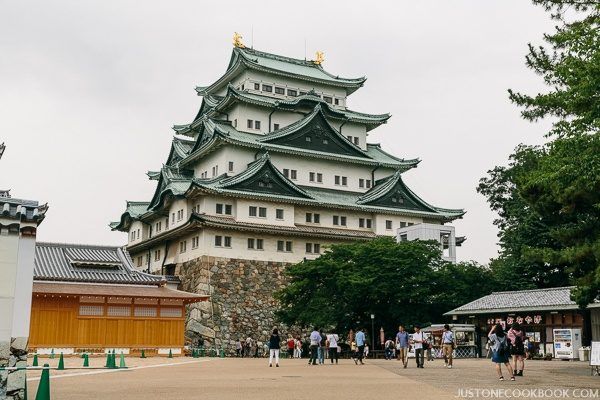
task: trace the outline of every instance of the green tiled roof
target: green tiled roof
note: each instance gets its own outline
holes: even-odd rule
[[[189,164],[208,152],[212,151],[215,146],[225,143],[246,147],[265,150],[271,153],[278,153],[291,154],[358,164],[387,167],[406,170],[414,167],[419,163],[419,159],[399,159],[383,151],[378,144],[367,144],[367,150],[361,150],[366,156],[355,156],[303,149],[263,141],[269,135],[259,135],[238,131],[229,122],[208,118],[203,118],[201,126],[197,128],[203,133],[198,136],[197,142],[190,154],[179,163],[184,166]],[[303,124],[309,116],[298,122],[298,126]]]
[[[143,214],[147,212],[148,207],[150,203],[141,201],[126,201],[126,208],[124,212],[121,216],[119,221],[109,223],[109,225],[112,230],[126,230],[129,223],[133,220],[137,220]]]
[[[321,65],[317,65],[311,61],[296,59],[264,52],[248,48],[240,48],[234,47],[228,68],[224,75],[211,85],[207,87],[197,87],[196,90],[201,95],[211,94],[228,84],[231,80],[245,69],[251,69],[285,77],[298,79],[309,82],[345,88],[349,94],[353,92],[363,85],[366,80],[366,77],[354,78],[343,78],[332,74],[324,70]]]

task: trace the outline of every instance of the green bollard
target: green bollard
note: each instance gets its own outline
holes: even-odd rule
[[[63,370],[65,369],[64,362],[63,354],[61,351],[57,369],[58,370]]]
[[[36,400],[50,400],[50,387],[49,368],[49,364],[44,364],[38,388],[36,396]]]
[[[200,349],[200,353],[201,357],[204,357],[205,355],[205,351],[203,345]]]
[[[107,354],[106,362],[105,364],[105,368],[109,368],[110,366],[110,360],[111,356],[110,355],[110,350]]]
[[[116,360],[116,353],[114,349],[113,352],[111,356],[111,368],[113,369],[117,369]]]
[[[141,358],[146,358],[145,351],[146,350],[142,349],[141,354]]]
[[[169,348],[169,353],[168,358],[173,358],[172,350],[170,349]]]
[[[50,358],[51,359],[55,359],[55,354],[54,349],[51,349]]]
[[[38,361],[38,355],[36,352],[34,355],[32,366],[37,367],[39,366]]]
[[[83,367],[89,367],[89,356],[86,352],[84,355]]]
[[[120,363],[119,368],[127,368],[125,362],[125,358],[123,353],[121,350],[120,357]]]
[[[220,358],[225,358],[225,353],[223,348],[221,348],[220,351]]]

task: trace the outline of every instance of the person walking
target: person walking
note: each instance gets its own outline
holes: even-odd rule
[[[317,365],[318,350],[321,340],[321,336],[317,327],[314,327],[314,329],[310,336],[310,352],[309,365]]]
[[[523,376],[524,365],[525,351],[525,335],[521,327],[518,323],[514,323],[511,327],[507,334],[507,338],[509,339],[511,344],[510,351],[513,361],[513,374],[517,376]]]
[[[302,343],[299,336],[295,340],[295,358],[301,358],[302,356]]]
[[[414,332],[412,336],[412,343],[415,350],[415,357],[417,368],[424,368],[424,350],[423,346],[424,340],[423,333],[418,325],[414,327]]]
[[[448,324],[444,324],[444,329],[442,335],[442,350],[444,358],[445,366],[450,369],[453,367],[453,351],[455,347],[454,336]]]
[[[327,347],[326,344],[326,335],[324,335],[322,328],[319,332],[321,339],[319,343],[318,352],[319,365],[323,365],[324,364],[325,352]]]
[[[357,349],[357,359],[354,359],[356,365],[359,361],[362,366],[364,364],[363,360],[366,340],[365,339],[365,334],[362,328],[359,328],[355,338]]]
[[[269,367],[272,367],[273,358],[275,358],[276,367],[279,367],[279,354],[281,345],[279,333],[277,328],[274,328],[270,337],[269,342]]]
[[[295,345],[295,341],[293,337],[290,335],[289,335],[286,343],[287,347],[288,358],[292,359],[294,356]]]
[[[236,341],[236,357],[243,357],[242,348],[242,343],[241,339]]]
[[[509,352],[507,338],[505,332],[500,324],[496,324],[491,329],[488,335],[488,337],[491,343],[490,348],[492,352],[492,361],[495,365],[496,370],[500,381],[504,381],[501,369],[501,365],[504,364],[511,376],[510,380],[515,382],[515,379],[511,365],[509,361]]]
[[[408,332],[405,331],[404,327],[400,324],[398,333],[396,335],[396,341],[397,359],[402,360],[403,368],[407,368],[408,358],[409,336]]]
[[[335,358],[335,364],[338,364],[339,357],[338,356],[338,335],[333,333],[328,335],[327,336],[327,342],[329,357],[331,361],[331,364],[333,364]]]

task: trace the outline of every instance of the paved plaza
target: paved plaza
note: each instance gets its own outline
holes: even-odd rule
[[[205,358],[195,359],[186,357],[141,359],[127,358],[128,370],[87,369],[68,369],[81,366],[82,360],[78,358],[66,358],[66,371],[51,371],[51,388],[53,399],[104,399],[108,398],[129,399],[308,399],[396,399],[400,398],[441,399],[458,398],[460,389],[493,389],[498,388],[523,389],[600,389],[600,376],[591,377],[587,363],[562,361],[532,361],[527,363],[524,377],[520,378],[515,382],[498,382],[490,360],[458,360],[453,370],[445,369],[441,360],[427,363],[425,369],[419,370],[412,364],[404,370],[398,361],[368,360],[364,366],[357,366],[350,360],[340,360],[340,365],[308,366],[306,360],[282,360],[280,368],[269,368],[267,359]],[[39,371],[31,371],[28,375],[29,393],[35,393],[39,380]],[[104,358],[94,358],[89,360],[92,368],[104,366]],[[49,362],[54,367],[59,360],[42,359],[41,363]]]

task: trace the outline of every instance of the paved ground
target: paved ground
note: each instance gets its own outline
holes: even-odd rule
[[[180,357],[175,359],[161,358],[127,358],[128,370],[68,369],[64,371],[51,371],[51,388],[53,399],[104,399],[108,398],[129,399],[278,399],[396,399],[400,398],[441,399],[457,398],[465,395],[464,389],[489,389],[500,388],[517,389],[600,389],[600,377],[591,377],[587,362],[531,361],[526,366],[525,376],[514,382],[498,382],[490,360],[458,360],[453,370],[444,369],[442,360],[427,363],[425,369],[416,369],[412,363],[404,370],[397,361],[370,360],[363,366],[357,366],[350,360],[341,360],[339,365],[308,366],[305,360],[282,360],[280,368],[268,368],[266,359],[216,359],[206,358],[196,359]],[[36,393],[40,372],[31,370],[28,374],[29,393]],[[66,359],[66,367],[80,367],[83,360],[76,358]],[[91,367],[102,367],[105,360],[101,358],[91,359]],[[59,361],[43,359],[40,363],[49,362],[53,367]],[[596,398],[600,397],[598,390]]]

